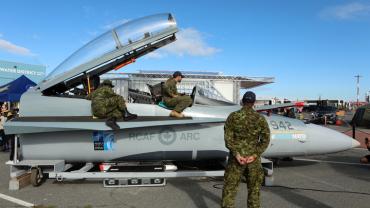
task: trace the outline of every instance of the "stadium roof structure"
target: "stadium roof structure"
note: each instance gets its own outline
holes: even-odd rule
[[[248,89],[267,84],[274,83],[275,79],[274,77],[254,77],[240,76],[224,75],[220,72],[216,72],[194,71],[181,71],[185,78],[194,79],[218,80],[227,80],[236,81],[240,82],[240,89]],[[112,79],[129,78],[135,78],[156,79],[165,79],[170,77],[176,71],[158,71],[140,70],[136,73],[108,73],[103,77]]]

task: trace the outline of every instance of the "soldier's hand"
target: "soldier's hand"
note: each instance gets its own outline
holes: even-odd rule
[[[245,158],[240,156],[240,154],[238,154],[235,156],[239,164],[244,165],[246,161],[245,162]]]
[[[245,164],[249,164],[254,162],[256,159],[256,157],[254,156],[249,156],[245,157]]]

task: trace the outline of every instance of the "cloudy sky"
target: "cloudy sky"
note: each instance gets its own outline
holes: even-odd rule
[[[7,60],[46,65],[49,72],[73,52],[100,34],[118,25],[137,18],[157,13],[170,12],[174,14],[180,29],[177,41],[143,58],[123,69],[119,72],[133,72],[139,70],[194,70],[222,72],[227,75],[240,75],[254,77],[275,77],[275,83],[254,89],[260,97],[277,97],[293,99],[314,99],[319,98],[354,100],[356,96],[354,75],[361,74],[361,99],[364,99],[365,92],[370,90],[370,1],[332,1],[328,0],[284,1],[243,1],[195,1],[191,0],[185,1],[115,1],[111,0],[101,1],[71,1],[14,0],[1,2],[0,25],[0,60]]]

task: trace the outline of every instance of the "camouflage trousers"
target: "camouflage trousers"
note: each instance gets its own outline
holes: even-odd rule
[[[174,111],[178,112],[179,113],[183,112],[183,110],[191,105],[193,101],[192,100],[190,96],[177,96],[179,97],[172,98],[168,98],[164,99],[166,106],[170,107],[174,107]]]
[[[231,208],[235,207],[235,199],[240,181],[242,176],[244,175],[246,179],[248,191],[248,200],[247,202],[248,208],[260,208],[260,189],[264,178],[264,174],[260,160],[260,158],[256,159],[256,161],[250,164],[246,165],[240,165],[234,156],[230,155],[227,166],[225,170],[224,181],[224,185],[222,195],[222,208]]]
[[[98,100],[96,101],[92,100],[92,111],[93,115],[99,118],[115,118],[119,119],[123,118],[123,111],[126,107],[125,101],[123,97],[118,95],[117,96],[113,96],[104,100]]]

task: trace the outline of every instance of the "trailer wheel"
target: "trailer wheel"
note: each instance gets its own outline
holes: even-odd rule
[[[41,168],[37,167],[33,167],[31,170],[31,184],[35,187],[40,186],[42,182],[43,176],[43,174]]]

